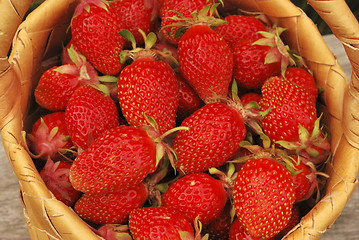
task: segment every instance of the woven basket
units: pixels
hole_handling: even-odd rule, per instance
[[[13,1],[7,0],[9,1],[0,1],[0,33],[1,37],[0,52],[0,73],[6,70],[9,66],[9,62],[7,57],[14,35],[26,12],[33,1],[28,0],[20,1]]]
[[[34,103],[33,92],[37,82],[44,70],[58,63],[63,44],[67,37],[69,23],[73,12],[78,2],[74,0],[47,0],[28,16],[17,29],[13,42],[13,48],[4,68],[0,72],[0,123],[3,142],[9,161],[18,179],[25,216],[31,239],[100,239],[85,222],[76,215],[73,210],[57,200],[46,187],[38,173],[30,156],[23,146],[21,130],[29,130],[32,124],[37,117],[37,109]],[[325,195],[291,232],[285,239],[318,239],[337,218],[352,194],[357,184],[359,146],[357,122],[356,110],[358,95],[356,86],[359,82],[356,74],[349,85],[344,72],[336,58],[331,52],[314,24],[304,13],[301,9],[296,7],[288,0],[255,0],[251,1],[237,0],[225,1],[227,6],[238,7],[249,11],[262,12],[279,25],[288,29],[285,33],[285,39],[292,49],[300,54],[314,74],[318,84],[324,89],[321,99],[323,103],[319,108],[324,114],[324,119],[332,134],[331,144],[333,157],[327,165],[327,172],[330,176],[326,188]],[[344,41],[347,45],[348,53],[353,51],[353,63],[356,50],[351,44],[359,44],[358,37],[345,35]],[[335,5],[334,1],[309,1],[313,4],[323,4],[322,9],[329,10],[329,3]],[[336,21],[338,16],[330,17]],[[355,71],[359,70],[357,66],[353,66]],[[339,28],[337,33],[342,36]],[[343,99],[346,103],[343,108]],[[1,5],[0,12],[4,10]],[[329,12],[323,11],[324,15]]]

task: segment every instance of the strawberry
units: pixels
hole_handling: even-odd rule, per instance
[[[229,240],[264,240],[263,238],[259,237],[254,237],[247,233],[245,229],[241,223],[237,217],[231,225],[229,233]]]
[[[116,0],[111,3],[114,8],[118,11],[118,13],[121,17],[125,29],[129,30],[133,35],[135,39],[137,44],[140,45],[144,44],[144,40],[141,34],[137,29],[140,29],[146,34],[150,33],[153,30],[154,22],[157,16],[154,0]],[[126,45],[127,47],[131,46],[130,42],[127,42]]]
[[[51,159],[55,161],[63,159],[66,153],[73,145],[68,133],[65,123],[65,112],[59,112],[61,111],[47,114],[40,118],[33,124],[31,133],[27,135],[27,143],[28,145],[35,155],[34,158],[39,158],[45,160]]]
[[[144,114],[145,112],[147,116],[154,118],[158,125],[161,134],[173,128],[176,123],[176,113],[178,106],[178,99],[179,93],[178,84],[174,72],[168,64],[162,61],[155,59],[157,52],[151,49],[156,40],[155,34],[149,34],[146,38],[146,47],[142,49],[134,47],[134,50],[129,52],[133,60],[131,64],[127,66],[121,71],[118,83],[118,97],[122,112],[129,124],[135,126],[140,126],[148,124]],[[123,51],[123,56],[127,53]]]
[[[208,25],[202,24],[198,24],[188,28],[181,38],[178,47],[178,58],[182,74],[204,102],[207,103],[214,101],[214,97],[213,93],[221,97],[227,97],[229,85],[232,79],[233,63],[233,54],[225,41],[213,30]]]
[[[179,85],[179,105],[177,111],[177,118],[180,122],[184,120],[184,119],[192,114],[197,110],[203,106],[204,106],[204,102],[200,99],[198,95],[182,76],[181,74],[176,74],[177,81]]]
[[[262,87],[262,98],[259,104],[261,112],[270,109],[269,113],[261,120],[261,123],[264,131],[268,137],[274,141],[284,140],[290,142],[295,142],[299,140],[298,127],[299,129],[299,124],[312,133],[316,119],[316,107],[306,91],[293,83],[280,77],[270,77]]]
[[[69,50],[72,48],[74,52],[78,53],[78,55],[84,55],[80,54],[78,47],[75,45],[73,39],[71,38],[69,42],[65,47],[64,45],[62,52],[61,61],[62,65],[73,63],[74,63],[72,59],[70,57]]]
[[[144,208],[139,208],[134,210],[130,213],[129,220],[129,226],[131,234],[135,240],[140,239],[169,239],[173,240],[190,239],[194,239],[194,231],[192,226],[190,222],[180,213],[176,210],[171,208],[165,207],[148,207]]]
[[[237,15],[227,15],[224,19],[227,23],[220,25],[215,28],[215,31],[220,34],[232,49],[235,43],[247,38],[259,38],[262,36],[257,31],[267,31],[266,27],[262,21],[257,18],[253,16]]]
[[[310,132],[304,127],[300,125],[298,127],[298,131],[299,139],[296,141],[276,141],[275,143],[282,147],[286,149],[289,154],[296,154],[301,156],[308,160],[314,164],[317,165],[326,161],[330,154],[330,142],[327,133],[322,130],[324,129],[320,125],[321,116],[315,120],[312,132]]]
[[[80,196],[81,192],[78,191],[73,188],[71,183],[69,179],[69,175],[71,164],[70,162],[62,161],[58,161],[54,163],[52,160],[47,160],[47,161],[43,169],[39,173],[42,179],[46,185],[47,189],[49,189],[59,201],[61,201],[68,206],[72,206],[76,202]]]
[[[289,171],[280,164],[271,158],[260,158],[247,161],[238,173],[234,187],[234,206],[238,219],[248,233],[253,237],[270,238],[274,236],[284,228],[290,219],[292,209],[295,199],[295,194],[293,186],[292,177]]]
[[[77,88],[83,83],[95,83],[99,82],[95,79],[89,79],[88,77],[87,70],[81,71],[81,68],[73,64],[65,64],[67,65],[55,66],[45,71],[42,75],[35,89],[34,94],[36,102],[42,107],[51,111],[60,111],[65,110],[70,97]]]
[[[120,53],[125,43],[125,40],[119,33],[125,26],[119,13],[107,1],[101,0],[82,0],[76,9],[72,19],[71,28],[72,38],[74,43],[80,51],[97,70],[105,75],[115,75],[119,73],[122,67],[120,60]]]
[[[203,227],[203,233],[207,233],[209,237],[209,240],[227,240],[229,237],[229,233],[232,222],[231,210],[232,206],[231,202],[229,201],[228,200],[220,216],[214,220],[209,223],[208,225],[204,226]]]
[[[75,44],[74,44],[72,38],[70,42],[63,50],[62,59],[62,65],[69,64],[75,64],[79,69],[82,84],[87,83],[98,83],[98,73],[92,65],[87,60],[85,56],[81,54]]]
[[[261,95],[261,94],[254,92],[249,92],[247,93],[246,93],[241,96],[240,95],[240,99],[241,101],[243,106],[245,106],[250,103],[253,102],[255,102],[259,104],[260,101],[262,96]]]
[[[204,8],[208,3],[214,1],[202,0],[165,0],[162,6],[161,14],[160,16],[162,20],[161,23],[161,32],[164,37],[171,43],[175,45],[178,45],[180,37],[175,37],[175,33],[179,28],[179,26],[172,26],[173,24],[177,24],[180,20],[174,18],[186,17],[190,17],[194,11],[198,11]]]
[[[275,237],[275,239],[281,239],[298,224],[300,223],[301,215],[300,209],[299,205],[294,205],[292,209],[292,212],[291,217],[285,228],[278,234]]]
[[[94,139],[96,139],[100,134],[106,130],[119,125],[119,119],[116,105],[110,97],[103,92],[99,90],[100,85],[95,86],[91,85],[85,85],[80,87],[74,92],[69,101],[65,113],[65,120],[68,132],[74,144],[77,148],[86,149]]]
[[[279,73],[281,68],[281,62],[276,60],[270,63],[266,63],[265,59],[271,48],[270,46],[254,45],[258,38],[247,38],[233,45],[234,59],[234,64],[233,77],[237,82],[240,87],[248,89],[257,89],[261,87],[268,77],[273,76]]]
[[[321,179],[319,179],[319,176],[326,178],[330,177],[326,174],[317,170],[314,164],[307,158],[303,156],[291,156],[293,165],[295,169],[295,173],[292,177],[293,182],[295,191],[296,201],[294,202],[301,202],[308,199],[312,196],[315,191],[317,191],[317,199],[318,201],[320,196],[319,187],[320,182],[321,184]]]
[[[217,167],[222,165],[232,158],[240,148],[239,143],[246,137],[246,129],[241,115],[233,108],[221,102],[217,102],[205,105],[183,121],[181,125],[189,128],[189,131],[180,131],[176,136],[173,143],[173,148],[176,152],[178,156],[176,166],[178,170],[186,174],[202,172],[207,170],[211,167]]]
[[[193,173],[195,174],[190,174],[183,177],[170,184],[167,192],[163,194],[162,202],[164,206],[167,206],[175,209],[182,213],[190,222],[194,222],[197,216],[199,221],[205,226],[215,219],[219,217],[222,212],[227,201],[226,192],[221,182],[220,181],[205,173]]]
[[[179,73],[180,73],[180,68],[178,62],[177,47],[174,45],[168,42],[163,36],[159,30],[155,30],[156,35],[158,39],[157,42],[153,45],[152,49],[155,49],[167,55],[172,57],[172,59],[170,58],[163,58],[162,60],[168,63],[172,68],[176,74]],[[175,61],[171,60],[174,59]]]
[[[285,30],[285,29],[275,25],[266,31],[259,31],[262,37],[247,38],[235,44],[233,48],[234,56],[234,65],[233,76],[236,80],[239,86],[250,89],[259,89],[263,84],[267,78],[278,74],[279,72],[283,76],[288,66],[295,65],[304,65],[303,61],[301,57],[289,48],[289,46],[284,44],[280,36]]]
[[[133,240],[133,239],[130,234],[129,231],[128,225],[114,224],[104,224],[106,225],[102,225],[96,232],[97,234],[107,240]]]
[[[312,190],[311,186],[313,184],[314,186],[314,183],[316,176],[311,174],[312,171],[311,168],[302,161],[297,161],[299,162],[295,164],[295,169],[298,173],[294,176],[292,176],[292,178],[294,186],[296,199],[296,202],[300,201],[305,200],[311,196],[314,189],[314,187]],[[310,191],[311,188],[311,192]]]
[[[156,145],[152,138],[150,138],[146,131],[142,129],[129,126],[122,125],[110,129],[104,132],[99,138],[95,139],[91,145],[76,158],[70,172],[70,178],[74,188],[86,193],[95,194],[117,192],[122,191],[142,182],[147,175],[155,171],[156,167]]]
[[[300,86],[306,90],[309,94],[310,98],[315,102],[317,98],[318,94],[318,88],[316,84],[315,80],[312,74],[307,70],[303,68],[295,67],[291,67],[287,69],[286,69],[284,77],[288,80]]]
[[[122,191],[114,193],[100,194],[83,194],[79,200],[76,203],[74,207],[76,213],[83,219],[90,222],[100,224],[112,224],[116,223],[119,224],[126,223],[129,215],[132,210],[141,207],[145,202],[147,198],[148,192],[144,184],[141,183],[132,187]]]

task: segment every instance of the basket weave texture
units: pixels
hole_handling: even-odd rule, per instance
[[[9,62],[7,56],[9,50],[14,36],[16,31],[24,16],[32,1],[28,0],[21,1],[17,0],[13,1],[10,0],[0,1],[0,33],[1,37],[0,52],[0,73],[5,70],[9,67]]]
[[[319,1],[309,0],[310,4],[318,11],[332,28],[335,35],[342,41],[353,64],[353,76],[349,84],[344,72],[336,58],[329,49],[316,27],[303,11],[287,0],[230,0],[225,2],[225,6],[236,7],[249,11],[264,13],[273,23],[277,22],[279,26],[287,28],[284,38],[291,48],[302,56],[314,75],[319,86],[324,89],[321,99],[320,111],[324,113],[324,119],[331,132],[332,157],[327,166],[327,173],[331,176],[327,182],[324,196],[290,233],[284,239],[319,239],[325,231],[337,219],[358,183],[356,179],[359,169],[359,138],[358,113],[359,59],[356,46],[359,46],[359,27],[354,17],[346,32],[342,30],[345,22],[337,15],[346,15],[338,11],[347,11],[345,1]],[[14,35],[12,52],[0,69],[0,123],[3,142],[9,161],[18,179],[26,219],[31,239],[100,239],[85,222],[76,215],[73,210],[57,200],[46,187],[38,173],[30,156],[23,146],[21,132],[29,129],[36,118],[36,105],[34,104],[33,91],[43,71],[58,63],[60,51],[67,36],[70,19],[78,1],[74,0],[47,0],[28,16],[17,28],[13,26],[9,33]],[[351,25],[356,31],[349,31]],[[0,17],[4,8],[1,5]],[[7,47],[11,46],[7,38]],[[2,32],[4,26],[0,26]]]

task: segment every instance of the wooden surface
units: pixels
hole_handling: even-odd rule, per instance
[[[0,240],[30,240],[23,215],[23,209],[19,198],[18,183],[17,179],[13,173],[1,143],[0,148]],[[359,240],[359,189],[357,189],[351,198],[340,216],[332,227],[332,228],[326,231],[322,238],[324,240]],[[340,42],[332,35],[329,35],[324,37],[330,47],[343,67],[349,79],[351,72],[351,67]]]

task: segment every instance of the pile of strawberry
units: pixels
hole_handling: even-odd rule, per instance
[[[69,206],[101,236],[108,239],[279,239],[298,223],[300,218],[320,196],[320,187],[326,175],[319,171],[329,157],[330,147],[327,135],[322,126],[316,108],[318,88],[313,77],[300,58],[285,45],[279,35],[286,30],[272,24],[263,16],[246,15],[238,11],[227,11],[224,3],[205,0],[119,0],[115,1],[83,0],[76,9],[71,24],[72,40],[63,48],[62,63],[44,72],[34,92],[35,100],[42,110],[42,115],[27,135],[28,147],[44,181],[55,197]]]

